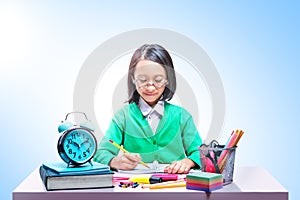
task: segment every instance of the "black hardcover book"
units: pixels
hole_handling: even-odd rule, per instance
[[[47,190],[55,190],[78,189],[87,189],[98,188],[113,187],[113,174],[115,173],[110,170],[106,169],[97,169],[93,171],[90,170],[86,173],[65,173],[67,174],[62,173],[58,173],[55,171],[46,167],[43,165],[41,165],[39,170],[41,178]]]

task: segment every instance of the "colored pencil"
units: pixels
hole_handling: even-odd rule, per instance
[[[168,181],[159,183],[151,184],[144,184],[140,187],[145,188],[151,188],[153,186],[157,186],[168,185],[176,183],[181,183],[186,181],[183,179],[178,179],[180,180],[172,181]]]
[[[186,182],[184,181],[180,182],[174,183],[159,185],[154,184],[148,188],[152,189],[159,189],[166,188],[181,187],[186,187]]]

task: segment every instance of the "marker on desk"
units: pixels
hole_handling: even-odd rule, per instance
[[[164,182],[177,181],[178,179],[178,175],[176,174],[154,174],[150,175],[150,174],[148,175],[139,175],[133,176],[127,181],[132,182],[134,182],[146,184],[152,184]]]
[[[121,150],[126,153],[131,153],[129,152],[121,146],[116,143],[112,140],[109,140],[109,142],[110,142],[115,146]],[[148,168],[150,168],[147,164],[142,161],[139,162],[144,166]]]
[[[148,184],[160,183],[162,182],[162,178],[153,176],[141,175],[140,176],[138,175],[134,176],[133,176],[127,181],[132,182],[134,182]]]
[[[156,177],[160,177],[162,180],[162,182],[167,181],[174,181],[178,180],[178,175],[176,174],[160,173],[156,173],[158,174],[153,174],[152,177],[154,176]]]

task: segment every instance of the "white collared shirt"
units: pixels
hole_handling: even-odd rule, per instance
[[[153,108],[150,106],[140,97],[138,105],[143,115],[146,119],[151,127],[152,130],[154,134],[155,134],[157,127],[161,118],[162,118],[164,111],[164,102],[163,100],[159,100],[155,106]]]

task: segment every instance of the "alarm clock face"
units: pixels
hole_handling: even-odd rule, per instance
[[[95,138],[93,134],[88,130],[84,128],[73,128],[64,132],[62,136],[60,138],[58,142],[58,148],[59,154],[63,160],[67,163],[72,163],[76,165],[82,164],[87,162],[91,160],[91,159],[94,155],[97,149],[97,143]]]

